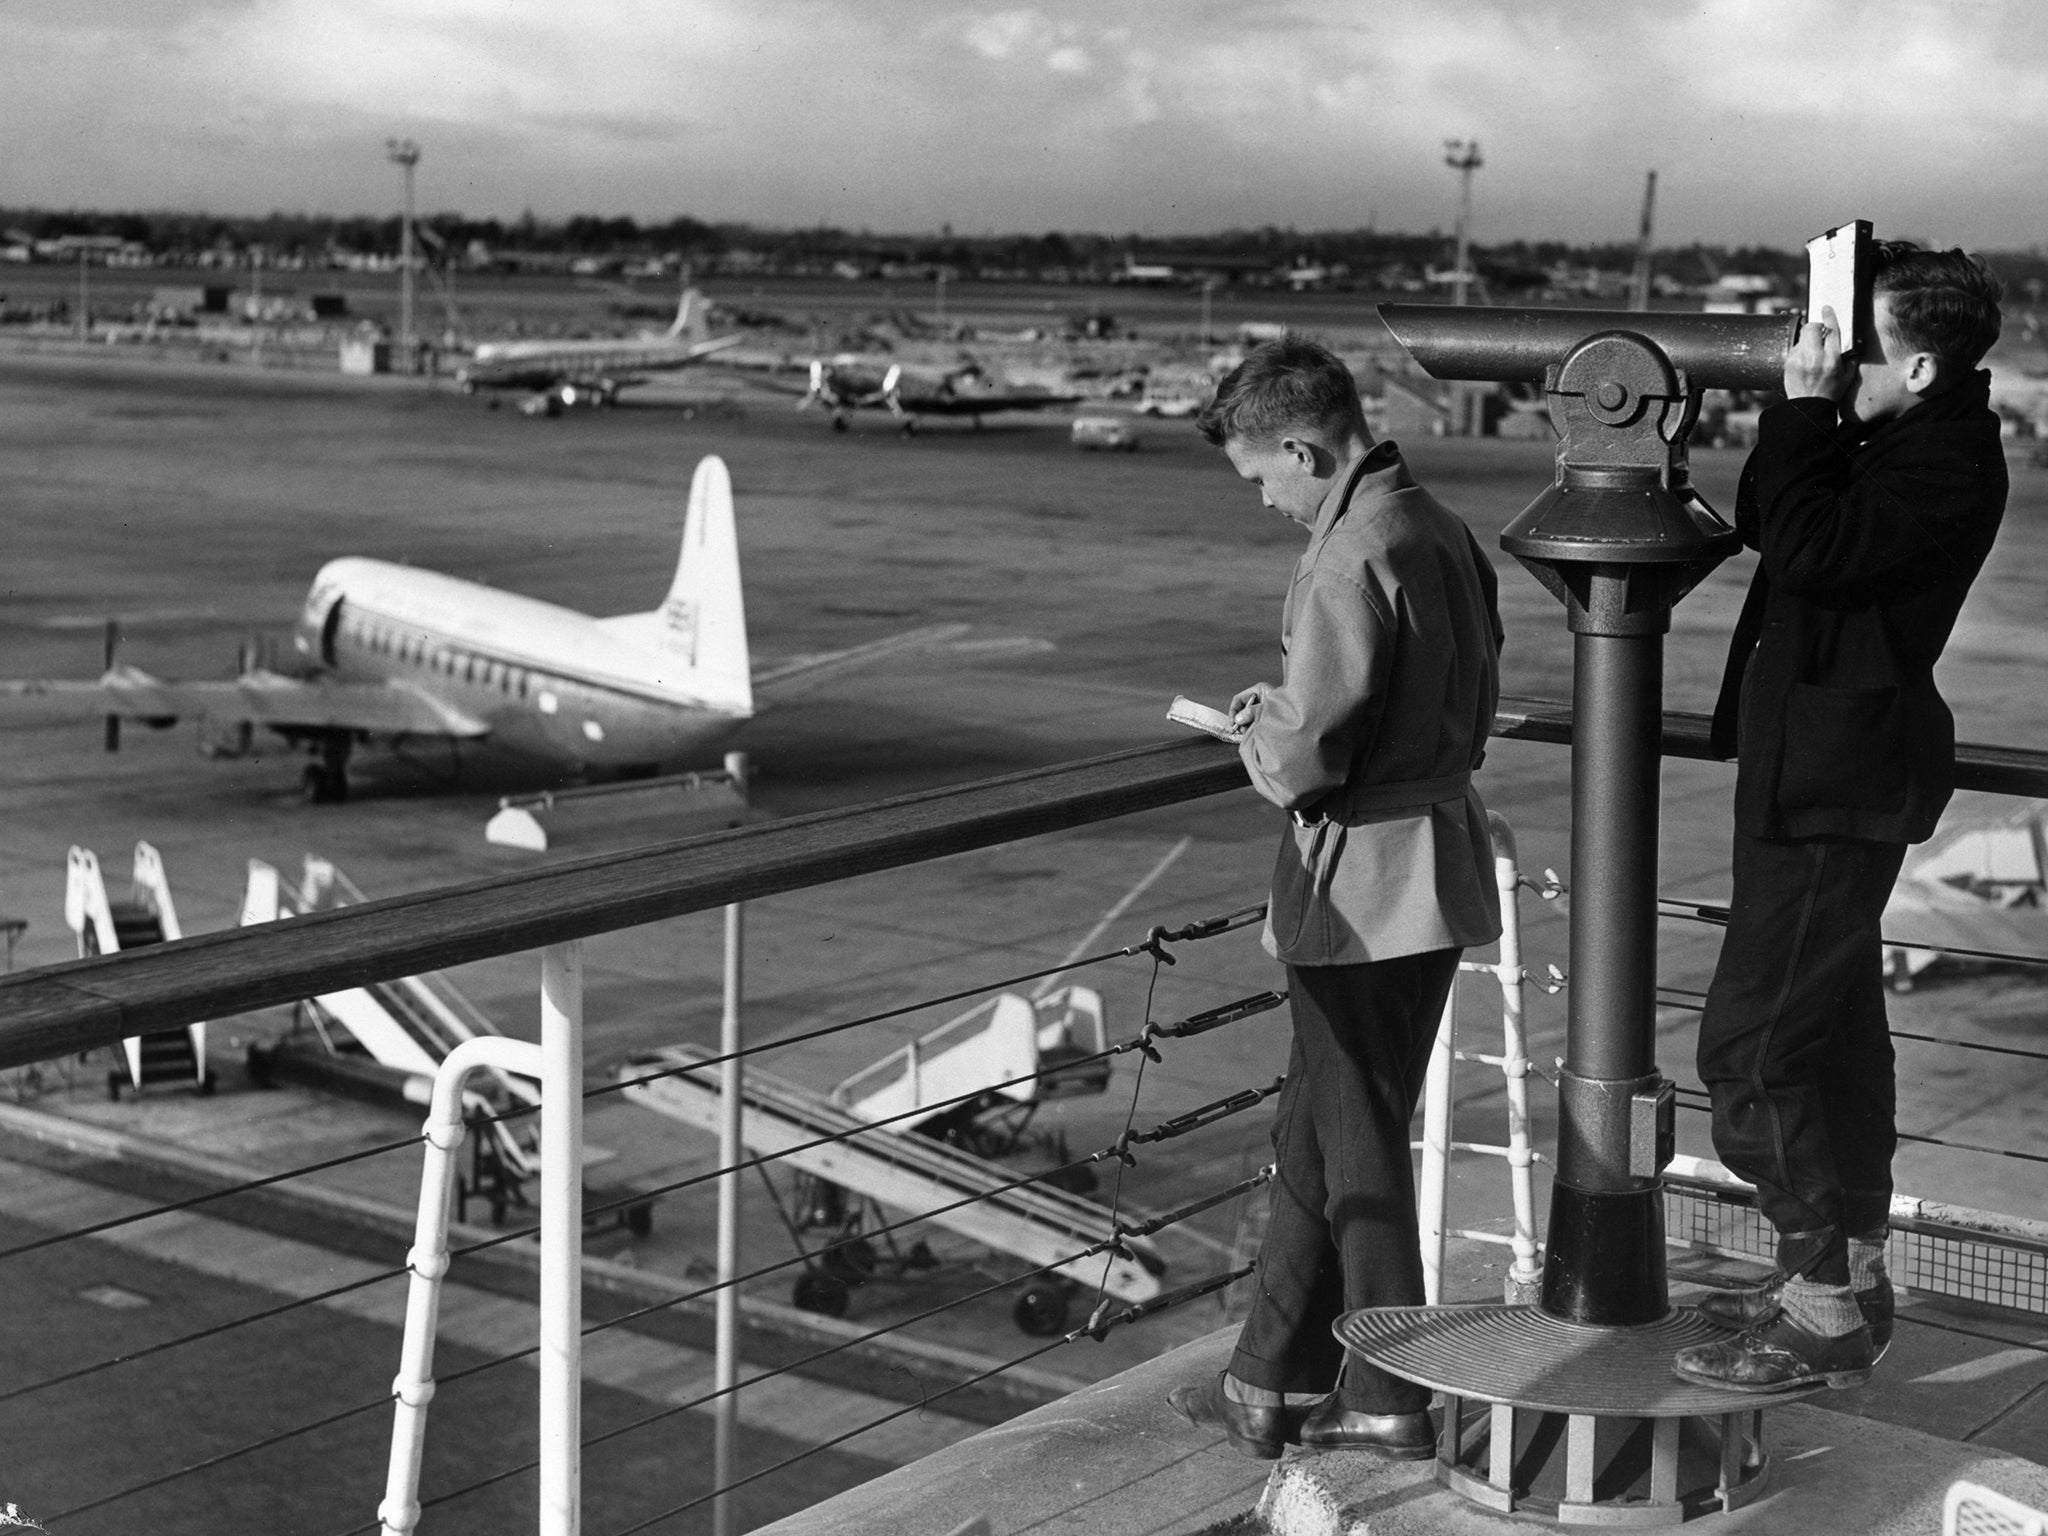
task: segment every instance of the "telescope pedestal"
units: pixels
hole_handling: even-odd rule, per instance
[[[1674,1309],[1653,1323],[1627,1328],[1570,1323],[1534,1306],[1371,1308],[1345,1315],[1335,1329],[1347,1349],[1391,1373],[1436,1389],[1445,1399],[1436,1466],[1438,1482],[1477,1504],[1501,1512],[1579,1525],[1650,1529],[1739,1508],[1763,1492],[1770,1472],[1762,1421],[1766,1409],[1810,1395],[1814,1387],[1761,1395],[1699,1386],[1680,1380],[1670,1369],[1675,1350],[1719,1337],[1721,1332],[1689,1308]]]

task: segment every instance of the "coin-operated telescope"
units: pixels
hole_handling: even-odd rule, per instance
[[[1797,317],[1388,305],[1379,310],[1390,331],[1428,373],[1439,379],[1541,382],[1559,438],[1555,481],[1501,533],[1501,544],[1565,604],[1574,643],[1574,732],[1572,752],[1572,911],[1567,1055],[1560,1083],[1560,1133],[1540,1307],[1572,1323],[1640,1325],[1668,1312],[1660,1174],[1671,1152],[1673,1093],[1654,1063],[1656,870],[1663,641],[1674,605],[1741,543],[1736,532],[1690,487],[1686,443],[1705,388],[1775,388],[1800,325]]]

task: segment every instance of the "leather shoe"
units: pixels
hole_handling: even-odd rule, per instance
[[[1778,1309],[1786,1276],[1776,1271],[1759,1286],[1714,1291],[1698,1298],[1693,1305],[1701,1314],[1716,1325],[1740,1332],[1767,1320]],[[1879,1274],[1877,1286],[1854,1292],[1864,1322],[1868,1326],[1877,1355],[1881,1357],[1892,1339],[1896,1306],[1894,1289],[1888,1275]]]
[[[1281,1406],[1263,1406],[1239,1403],[1228,1397],[1224,1390],[1225,1373],[1219,1372],[1213,1380],[1172,1389],[1167,1396],[1169,1407],[1197,1428],[1220,1428],[1237,1451],[1256,1460],[1278,1459],[1287,1444],[1296,1442],[1306,1410]]]
[[[1375,1414],[1345,1409],[1334,1392],[1311,1411],[1300,1430],[1300,1443],[1308,1448],[1365,1448],[1397,1460],[1425,1460],[1436,1455],[1437,1437],[1433,1421],[1427,1409],[1405,1413]]]
[[[1770,1392],[1821,1384],[1837,1389],[1863,1385],[1872,1376],[1877,1354],[1867,1325],[1860,1325],[1847,1335],[1832,1337],[1810,1333],[1778,1310],[1737,1337],[1683,1348],[1675,1356],[1674,1369],[1679,1378],[1699,1384],[1747,1392]]]

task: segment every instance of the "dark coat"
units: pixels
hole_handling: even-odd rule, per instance
[[[1829,400],[1802,397],[1766,409],[1737,494],[1737,529],[1762,556],[1737,625],[1712,729],[1718,756],[1739,756],[1735,826],[1749,836],[1777,839],[1832,836],[1908,844],[1929,837],[1954,788],[1954,722],[1932,672],[2000,524],[2009,487],[1996,414],[1988,407],[1990,374],[1980,371],[1860,438]]]

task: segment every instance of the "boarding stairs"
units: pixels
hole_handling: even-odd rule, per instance
[[[136,843],[130,891],[125,901],[110,898],[95,852],[74,845],[68,853],[65,909],[66,921],[76,936],[80,957],[116,953],[183,937],[160,854],[149,842]],[[118,1100],[124,1085],[133,1090],[172,1084],[193,1084],[201,1094],[211,1094],[215,1085],[206,1063],[206,1023],[124,1038],[123,1064],[108,1073],[108,1094]]]
[[[252,1069],[262,1076],[302,1076],[331,1085],[366,1085],[380,1098],[393,1094],[424,1107],[440,1064],[462,1041],[501,1033],[447,978],[436,971],[315,996],[299,1005],[306,1037],[291,1037],[251,1052]],[[481,1121],[474,1165],[457,1196],[464,1206],[471,1195],[487,1198],[494,1220],[503,1221],[508,1206],[525,1203],[521,1188],[539,1171],[538,1115],[526,1114],[509,1121],[494,1117],[539,1106],[538,1087],[522,1076],[486,1067],[474,1074],[465,1093],[465,1107]],[[363,892],[329,860],[308,854],[298,888],[288,889],[276,868],[260,860],[250,860],[241,921],[245,926],[363,902]]]
[[[902,1046],[836,1085],[830,1100],[856,1118],[899,1134],[916,1131],[989,1157],[1014,1151],[1038,1106],[1049,1100],[1104,1092],[1111,1077],[1103,999],[1095,989],[1077,985],[1058,988],[1035,998],[1004,992]]]
[[[1152,1243],[1127,1238],[1129,1253],[1073,1259],[1074,1253],[1110,1238],[1113,1218],[1106,1208],[1044,1182],[1018,1185],[1018,1171],[926,1136],[893,1134],[827,1096],[761,1070],[749,1062],[742,1074],[740,1139],[751,1154],[780,1157],[804,1174],[1041,1267],[1070,1287],[1097,1287],[1119,1300],[1136,1303],[1159,1295],[1166,1263]],[[680,1045],[637,1056],[617,1070],[628,1101],[714,1135],[721,1124],[720,1070],[713,1052],[699,1046]]]

